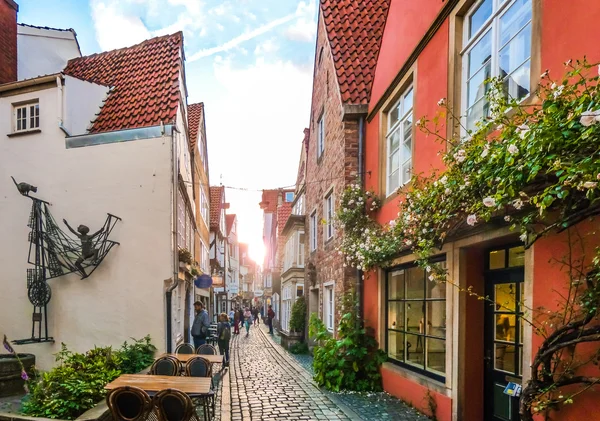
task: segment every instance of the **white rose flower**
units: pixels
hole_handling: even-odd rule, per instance
[[[583,187],[589,189],[591,189],[596,188],[598,183],[596,182],[586,181],[588,182],[583,183]]]
[[[556,99],[561,95],[562,95],[564,88],[565,88],[564,85],[557,86],[553,93],[554,98]]]
[[[450,188],[446,188],[445,190],[445,194],[448,195],[452,194],[451,193],[451,189]]]
[[[522,242],[526,242],[527,238],[527,233],[524,233],[519,236],[521,237],[519,237]]]
[[[444,185],[447,183],[448,177],[444,175],[440,180],[440,183]]]
[[[472,214],[467,217],[467,224],[471,226],[474,226],[477,222],[477,218],[475,214]]]
[[[510,215],[506,215],[504,218],[504,219],[506,222],[510,222],[511,220],[511,219]]]
[[[521,199],[517,199],[512,202],[513,207],[514,207],[518,210],[520,210],[523,206],[523,201]]]
[[[513,144],[512,144],[508,147],[508,151],[511,155],[515,155],[519,153],[519,150],[517,146]]]
[[[457,162],[462,163],[466,158],[466,154],[465,150],[462,149],[458,151],[458,152],[454,154],[454,158]]]
[[[586,111],[581,114],[580,122],[584,127],[588,127],[600,121],[600,110],[595,110],[597,111]]]
[[[444,106],[446,102],[446,99],[445,98],[441,98],[438,102],[438,104],[437,102],[438,106]]]
[[[487,197],[483,199],[483,204],[487,207],[494,207],[496,204],[496,202],[494,198],[490,197]]]
[[[488,153],[489,155],[489,149],[490,151],[489,145],[486,144],[483,151],[482,152],[481,157],[483,158],[487,157]]]
[[[429,266],[427,266],[426,269],[427,272],[431,272],[431,267]]]
[[[431,281],[434,281],[435,279],[434,275],[431,275],[427,278]]]
[[[410,240],[406,240],[405,242],[407,246],[411,246],[412,245],[412,241]]]
[[[528,125],[524,124],[523,124],[518,127],[517,126],[517,131],[520,132],[519,135],[521,139],[524,139],[525,135],[526,136],[530,129]]]

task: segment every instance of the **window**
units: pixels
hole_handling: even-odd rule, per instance
[[[489,105],[484,95],[489,87],[484,81],[491,77],[501,77],[504,82],[504,93],[516,99],[521,99],[527,96],[530,90],[531,29],[532,9],[531,0],[484,0],[476,3],[467,14],[464,25],[463,78],[465,86],[463,90],[463,113],[466,117],[466,127],[469,131],[474,128],[477,121],[489,115]]]
[[[304,250],[305,246],[304,244],[305,240],[305,236],[304,232],[298,232],[297,254],[297,258],[296,262],[298,267],[303,268],[304,266]]]
[[[293,210],[293,214],[296,215],[304,215],[305,210],[304,203],[304,196],[302,193],[297,199],[295,204],[294,205]]]
[[[186,206],[184,197],[180,189],[178,192],[178,201],[177,205],[178,211],[178,225],[177,229],[178,239],[178,244],[177,244],[179,248],[186,248]]]
[[[207,227],[209,224],[209,201],[207,200],[207,196],[203,188],[201,188],[200,191],[200,204],[201,214],[204,221]]]
[[[281,315],[282,329],[289,332],[289,324],[291,313],[291,308],[293,303],[292,299],[291,288],[290,284],[283,287],[282,296],[282,313]]]
[[[386,349],[389,358],[414,370],[443,381],[445,374],[446,304],[446,284],[429,280],[428,273],[417,265],[410,265],[387,272],[387,304]],[[444,266],[445,262],[439,261],[431,263]]]
[[[296,287],[296,297],[300,297],[304,295],[304,284],[297,284]]]
[[[285,202],[293,202],[294,198],[294,192],[286,192],[285,195]]]
[[[325,225],[324,240],[326,241],[330,240],[333,236],[334,232],[333,219],[334,221],[334,203],[333,190],[326,196],[324,204]]]
[[[267,274],[265,278],[265,287],[267,288],[271,288],[272,286],[272,281],[271,274]]]
[[[313,211],[311,215],[310,216],[309,225],[310,223],[310,248],[311,252],[316,250],[317,248],[317,220],[316,211]]]
[[[325,112],[323,111],[318,121],[317,128],[317,158],[321,157],[324,151],[325,135]]]
[[[37,129],[40,127],[39,106],[39,102],[32,103],[19,105],[14,105],[14,132],[19,132]]]
[[[411,177],[412,167],[412,147],[413,117],[412,113],[413,103],[413,88],[409,87],[404,91],[399,100],[387,114],[388,129],[386,138],[387,146],[387,195],[394,193],[399,187],[409,182]]]
[[[334,314],[335,310],[334,291],[334,286],[332,282],[325,284],[324,293],[324,315],[326,328],[332,333],[334,329]]]

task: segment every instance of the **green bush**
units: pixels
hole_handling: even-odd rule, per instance
[[[306,325],[306,310],[307,310],[305,297],[303,296],[297,298],[292,308],[289,326],[291,332],[299,332],[304,333]]]
[[[386,355],[378,346],[377,342],[373,336],[368,335],[355,311],[354,296],[348,295],[344,301],[343,314],[339,323],[337,339],[333,337],[316,314],[312,314],[310,322],[310,334],[316,341],[313,364],[315,374],[314,379],[319,386],[337,392],[341,390],[364,391],[382,391],[380,368],[381,364],[386,360]]]
[[[84,412],[93,407],[104,398],[106,392],[103,387],[123,373],[136,373],[151,364],[156,349],[150,342],[150,336],[143,339],[134,341],[130,346],[126,341],[119,351],[115,351],[111,347],[95,348],[85,353],[74,353],[68,350],[66,345],[62,343],[62,349],[56,356],[56,361],[60,364],[51,370],[42,374],[37,381],[30,384],[30,394],[23,405],[23,413],[30,416],[71,420],[76,418]]]
[[[300,343],[293,344],[293,345],[289,347],[289,351],[293,354],[308,354],[309,349],[308,348],[308,344],[304,342],[300,342]]]

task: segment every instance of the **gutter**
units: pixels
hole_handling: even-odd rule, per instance
[[[364,115],[359,115],[358,142],[358,172],[359,184],[361,188],[364,188],[364,150],[364,145],[365,119]],[[361,325],[363,322],[363,303],[362,301],[364,293],[364,285],[362,281],[364,275],[362,270],[357,269],[356,295],[357,297],[357,311]]]
[[[57,90],[58,90],[57,96],[58,102],[57,100],[58,116],[58,126],[69,138],[71,135],[64,125],[63,116],[63,103],[64,99],[63,90],[62,77],[58,75],[56,77]]]
[[[173,249],[173,283],[167,289],[165,293],[166,309],[166,347],[167,353],[172,353],[172,291],[176,289],[179,285],[179,261],[177,247],[178,226],[177,222],[178,198],[178,175],[179,173],[177,147],[177,139],[174,133],[180,133],[174,125],[171,125],[171,132],[172,158],[172,173],[173,177],[172,184],[172,199],[173,207],[172,211],[173,225],[172,233]]]
[[[63,78],[61,73],[56,73],[54,74],[32,78],[19,81],[2,84],[0,84],[0,92],[4,92],[14,90],[21,88],[33,86],[51,82],[54,82],[57,77]]]

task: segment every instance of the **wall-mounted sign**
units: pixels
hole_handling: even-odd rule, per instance
[[[239,286],[235,284],[231,284],[233,285],[228,285],[227,290],[228,288],[228,292],[234,294],[238,294],[239,292]]]
[[[259,297],[263,296],[264,292],[263,290],[255,290],[254,293],[255,297]]]

